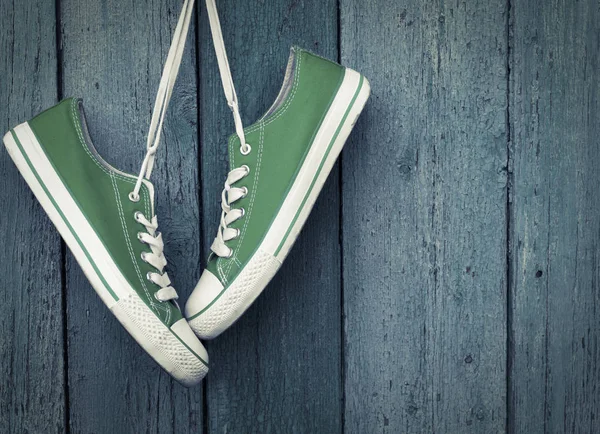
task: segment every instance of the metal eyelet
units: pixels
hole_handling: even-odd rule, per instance
[[[139,221],[139,217],[144,215],[139,211],[135,211],[137,212],[134,212],[134,218],[138,223]]]
[[[138,232],[137,235],[137,237],[140,242],[145,244],[145,242],[142,238],[143,234],[142,232]]]
[[[130,192],[128,196],[130,201],[135,203],[139,202],[140,198],[140,195],[138,194],[134,194],[134,192]]]
[[[245,212],[246,213],[244,208],[242,208],[244,207],[240,208],[240,210],[242,213],[240,217],[240,218],[245,216]]]
[[[241,146],[240,149],[240,153],[245,156],[249,154],[251,152],[251,148],[252,149],[250,144],[246,143],[246,144]]]
[[[230,249],[229,252],[228,256],[226,258],[228,259],[232,257],[233,255],[233,249]]]
[[[146,252],[142,252],[140,256],[143,261],[146,262],[147,262],[146,257]]]
[[[241,232],[239,228],[236,228],[237,233],[236,234],[233,238],[234,238],[234,239],[239,237]]]
[[[153,273],[149,271],[146,276],[147,280],[148,280],[154,283],[151,277],[151,276]]]
[[[242,188],[244,191],[243,195],[240,197],[242,198],[246,197],[248,193],[248,188],[245,186],[242,187]]]
[[[160,299],[158,296],[158,291],[154,293],[154,298],[161,303],[163,303],[165,300]]]
[[[247,176],[250,172],[250,170],[249,166],[248,166],[244,164],[244,165],[241,166],[241,168],[245,169],[246,173]]]

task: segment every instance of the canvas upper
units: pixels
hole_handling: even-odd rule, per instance
[[[70,97],[54,107],[43,112],[28,122],[47,156],[59,174],[72,196],[128,282],[140,298],[168,328],[182,318],[181,312],[173,302],[159,302],[154,295],[161,287],[146,279],[147,273],[158,271],[154,267],[142,259],[142,252],[150,251],[148,246],[138,240],[138,233],[145,231],[144,226],[136,221],[134,214],[139,210],[148,220],[154,216],[154,190],[152,184],[145,179],[142,185],[139,202],[132,202],[128,196],[136,182],[136,177],[114,169],[99,156],[92,144],[86,126],[81,101]]]
[[[221,257],[211,253],[206,269],[219,279],[224,288],[234,279],[256,251],[282,204],[309,149],[315,134],[336,94],[344,76],[344,67],[298,47],[292,47],[286,75],[282,89],[274,104],[260,120],[245,129],[246,141],[251,147],[249,155],[242,155],[239,137],[234,133],[228,143],[230,170],[246,165],[250,169],[248,175],[232,185],[236,187],[247,187],[248,195],[234,202],[233,207],[245,210],[244,216],[227,226],[239,230],[239,236],[225,243],[232,249],[231,257]]]

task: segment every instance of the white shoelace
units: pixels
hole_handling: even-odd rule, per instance
[[[206,0],[206,4],[208,13],[210,27],[213,39],[219,70],[223,87],[228,104],[233,113],[235,127],[236,133],[240,139],[242,154],[247,155],[251,149],[250,145],[246,143],[241,117],[239,111],[239,106],[231,72],[225,47],[219,18],[216,6],[215,0]]]
[[[194,4],[194,0],[185,0],[176,26],[171,44],[163,70],[156,98],[147,139],[147,151],[140,170],[134,189],[128,196],[131,201],[136,202],[140,200],[140,190],[144,178],[149,179],[154,165],[155,154],[159,145],[165,116],[179,70],[186,41]],[[178,296],[167,274],[162,272],[167,262],[163,252],[164,246],[161,233],[157,231],[157,217],[153,216],[150,221],[140,212],[135,212],[135,220],[146,228],[146,232],[138,232],[139,241],[150,246],[151,252],[143,252],[141,258],[146,262],[158,270],[158,272],[148,272],[146,278],[161,288],[153,294],[159,302],[177,300]]]
[[[143,260],[157,269],[160,273],[148,272],[146,278],[161,288],[154,294],[156,299],[161,302],[177,299],[178,297],[175,289],[170,285],[171,283],[167,273],[162,273],[167,263],[166,259],[163,253],[164,246],[161,233],[156,231],[158,226],[156,215],[150,221],[140,212],[136,212],[134,217],[137,222],[145,226],[147,232],[139,232],[137,236],[140,241],[150,246],[151,252],[143,252],[141,256]]]
[[[139,201],[139,193],[144,176],[148,180],[152,172],[156,152],[159,145],[165,116],[179,70],[185,45],[194,4],[194,0],[185,0],[177,25],[175,29],[172,41],[163,70],[156,98],[149,130],[147,138],[147,151],[140,170],[134,189],[130,194],[131,201]]]
[[[164,119],[181,62],[194,4],[194,0],[185,0],[173,37],[172,43],[168,53],[155,102],[152,118],[147,140],[147,151],[140,170],[134,189],[129,196],[130,200],[137,202],[140,198],[139,193],[144,178],[149,179],[154,165],[155,155],[160,142],[160,138]],[[230,69],[217,10],[215,0],[206,0],[207,11],[220,74],[223,87],[228,104],[233,114],[236,133],[240,139],[240,151],[244,156],[250,153],[251,147],[246,141],[239,109],[238,101]],[[248,194],[246,188],[231,187],[250,172],[247,166],[232,170],[228,175],[222,195],[222,210],[221,221],[217,236],[210,250],[219,256],[231,256],[232,250],[224,244],[239,235],[239,230],[227,227],[245,214],[243,209],[232,209],[231,204]],[[154,256],[146,255],[147,261],[153,265],[150,258],[162,257],[162,239],[154,244],[148,243],[153,249]],[[163,288],[158,292],[165,290],[162,294],[166,297],[170,292],[165,289],[170,288],[167,277],[160,279],[154,276],[151,280]],[[149,233],[154,235],[156,220],[155,216],[147,227]],[[158,265],[163,261],[156,260]]]
[[[233,250],[224,243],[235,238],[240,234],[240,229],[229,228],[228,225],[243,217],[245,213],[244,209],[232,209],[231,204],[247,195],[248,191],[246,187],[232,187],[233,184],[249,174],[250,169],[245,165],[229,172],[222,192],[221,201],[222,210],[219,229],[216,237],[211,246],[211,250],[217,255],[221,257],[231,257]]]
[[[245,213],[244,209],[232,209],[231,204],[247,195],[248,191],[246,187],[232,187],[233,184],[249,174],[248,165],[233,169],[228,175],[221,195],[222,199],[221,205],[222,209],[220,224],[216,237],[210,249],[219,257],[231,257],[233,250],[226,245],[226,241],[232,240],[241,234],[239,229],[228,228],[228,225],[243,217]],[[244,155],[248,155],[252,148],[246,141],[243,125],[239,111],[239,106],[226,52],[215,0],[206,0],[210,26],[223,88],[229,106],[233,114],[236,133],[240,140],[240,152]]]

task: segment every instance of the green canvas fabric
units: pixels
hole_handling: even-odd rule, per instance
[[[45,153],[81,210],[103,243],[122,273],[141,298],[165,325],[170,326],[183,317],[178,309],[169,302],[161,303],[153,297],[160,287],[146,279],[146,273],[157,270],[141,259],[141,253],[149,250],[148,246],[140,242],[137,237],[138,232],[146,231],[145,227],[134,219],[134,213],[139,210],[147,219],[151,219],[154,214],[149,188],[142,184],[139,202],[135,203],[129,200],[128,196],[136,182],[135,176],[118,172],[101,159],[94,150],[87,146],[80,116],[79,100],[70,98],[45,111],[28,122]]]
[[[236,133],[230,137],[228,145],[231,170],[246,164],[250,169],[250,174],[233,185],[237,187],[247,186],[248,195],[231,205],[235,208],[244,208],[246,215],[228,226],[240,230],[240,236],[227,242],[227,246],[233,249],[233,255],[228,259],[211,254],[206,268],[221,280],[225,286],[234,279],[256,250],[268,230],[297,174],[324,117],[335,96],[344,76],[344,68],[339,65],[300,48],[294,47],[296,58],[293,73],[293,84],[290,91],[278,108],[252,125],[244,129],[247,143],[253,148],[247,156],[240,153],[240,141]]]

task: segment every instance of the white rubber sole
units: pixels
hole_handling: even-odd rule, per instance
[[[307,219],[322,188],[370,95],[370,87],[368,81],[356,71],[347,68],[343,81],[318,131],[300,170],[271,226],[257,250],[234,280],[225,288],[212,285],[213,294],[202,294],[202,302],[198,295],[207,289],[202,288],[202,278],[186,305],[186,314],[193,330],[201,339],[212,339],[229,327],[243,314],[256,299],[274,276],[291,249]],[[213,300],[209,303],[205,302],[208,297]]]
[[[184,320],[180,320],[170,328],[163,324],[136,293],[119,269],[72,197],[53,167],[28,124],[24,123],[16,127],[5,135],[3,141],[8,152],[21,174],[70,249],[94,289],[124,327],[134,338],[154,359],[162,368],[187,387],[198,384],[208,371],[208,357],[204,348],[195,337]]]

